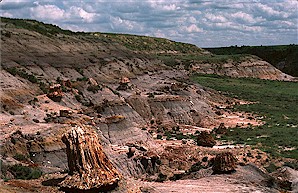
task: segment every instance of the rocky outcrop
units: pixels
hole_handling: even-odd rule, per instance
[[[50,86],[49,93],[47,95],[50,99],[56,102],[60,102],[63,96],[63,93],[61,89],[61,85],[60,84],[57,84]]]
[[[203,63],[199,61],[193,64],[192,71],[197,73],[212,74],[216,74],[225,76],[238,77],[251,77],[264,79],[279,80],[293,80],[293,77],[282,72],[267,62],[255,56],[247,56],[238,61],[227,61],[223,63]]]
[[[223,152],[218,154],[217,154],[215,158],[214,159],[213,167],[212,167],[214,175],[215,174],[230,173],[236,170],[236,164],[237,160],[231,152]]]
[[[2,158],[3,163],[7,163],[8,165],[12,165],[16,163],[21,163],[27,165],[32,165],[39,168],[43,173],[49,173],[66,170],[67,166],[67,161],[65,151],[65,147],[63,143],[60,139],[62,134],[66,129],[60,126],[56,126],[55,128],[43,129],[33,134],[23,133],[20,129],[10,135],[8,139],[1,146],[0,150]]]
[[[108,158],[105,154],[96,133],[85,127],[80,126],[76,126],[62,136],[62,140],[66,145],[66,147],[69,171],[69,176],[67,176],[65,180],[60,183],[61,189],[66,192],[100,192],[109,190],[114,189],[117,185],[120,178],[120,174],[114,167]]]

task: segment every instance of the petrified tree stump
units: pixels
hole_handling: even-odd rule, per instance
[[[212,169],[213,169],[213,173],[216,174],[230,173],[236,170],[236,164],[237,160],[231,152],[223,152],[218,154],[217,155],[216,157],[215,157]]]
[[[115,188],[118,184],[119,178],[120,180],[120,175],[106,156],[100,143],[98,137],[96,133],[87,128],[76,126],[62,136],[62,140],[66,145],[66,147],[69,171],[69,176],[67,176],[65,180],[60,183],[61,190],[68,192],[96,192],[107,191]]]
[[[207,147],[213,147],[216,143],[215,139],[214,138],[211,134],[205,131],[202,131],[197,137],[197,145]]]

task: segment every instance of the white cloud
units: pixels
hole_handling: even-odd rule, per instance
[[[178,7],[174,4],[169,4],[171,5],[166,5],[162,6],[163,9],[167,11],[174,11],[178,9],[180,9],[180,7]]]
[[[92,22],[94,19],[96,15],[96,13],[90,13],[79,7],[74,7],[74,6],[69,9],[72,10],[68,13],[67,14],[68,17],[71,18],[73,14],[74,15],[79,16],[81,18],[85,21],[88,22]]]
[[[6,17],[13,17],[13,14],[7,12],[3,12],[2,11],[1,16]]]
[[[191,16],[192,17],[188,17],[190,18],[188,19],[190,23],[196,23],[197,21],[195,17]]]
[[[192,24],[191,25],[186,27],[182,27],[182,30],[187,32],[190,33],[196,33],[204,31],[197,26],[198,25]]]
[[[209,21],[210,19],[210,22],[223,23],[228,21],[226,17],[225,19],[225,17],[221,15],[217,15],[209,13],[208,13],[206,14],[205,15],[205,19],[206,17]]]
[[[241,11],[242,12],[238,12],[231,14],[231,17],[236,19],[240,19],[246,22],[252,23],[256,22],[256,19],[252,17],[252,15],[245,13]]]
[[[123,19],[119,17],[111,17],[111,28],[115,30],[117,32],[122,32],[124,31],[129,32],[133,30],[138,31],[142,31],[144,27],[136,22]]]
[[[42,19],[55,20],[59,20],[64,19],[65,10],[61,9],[54,5],[38,5],[38,6],[31,8],[30,7],[31,15],[31,16],[37,19]]]
[[[180,4],[181,4],[181,3],[174,1],[158,0],[148,0],[149,5],[153,8],[156,9],[166,11],[175,11],[181,9],[181,7],[176,5]]]
[[[260,11],[260,12],[264,14],[264,16],[268,18],[269,19],[281,18],[285,18],[288,17],[289,14],[286,12],[279,11],[274,9],[274,8],[264,4],[259,3],[256,5],[256,9]]]
[[[158,30],[154,32],[153,33],[152,35],[156,37],[166,38],[167,36],[161,31],[163,30]],[[151,34],[146,34],[149,36],[151,36]]]

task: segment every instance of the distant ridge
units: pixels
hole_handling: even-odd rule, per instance
[[[69,35],[76,36],[76,35],[96,37],[104,41],[112,41],[121,44],[127,48],[133,51],[149,53],[165,53],[188,54],[200,54],[204,53],[204,50],[192,44],[177,42],[168,39],[162,38],[153,37],[136,35],[126,34],[107,33],[95,32],[74,32],[69,30],[65,30],[55,25],[51,24],[47,24],[34,20],[24,19],[20,19],[1,17],[1,21],[2,25],[8,26],[13,26],[17,28],[21,28],[36,32],[50,37],[59,35]]]
[[[239,54],[250,54],[255,55],[270,63],[283,72],[293,76],[298,77],[298,45],[296,44],[291,44],[290,45],[286,45],[264,46],[240,46],[242,47],[235,46],[215,48],[203,48],[214,54],[224,55]]]

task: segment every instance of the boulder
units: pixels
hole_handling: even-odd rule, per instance
[[[122,77],[120,81],[120,84],[126,84],[130,83],[130,82],[129,78],[125,77]]]
[[[98,86],[98,85],[97,81],[92,78],[89,78],[88,80],[88,84],[92,85],[93,86]]]
[[[130,82],[129,78],[125,77],[124,78],[123,76],[119,82],[120,85],[118,86],[116,90],[125,90],[130,89],[129,82],[130,84]]]
[[[61,110],[60,111],[60,117],[68,117],[68,118],[72,116],[73,112],[71,110],[67,110],[63,109]]]
[[[216,142],[213,136],[209,133],[205,131],[202,131],[197,137],[197,145],[207,147],[213,147],[216,143]]]
[[[151,174],[151,175],[157,172],[160,164],[160,156],[156,153],[152,151],[148,151],[134,158],[134,160],[138,163],[140,163],[142,168],[147,174]]]
[[[135,153],[136,149],[135,147],[129,147],[129,151],[127,153],[128,158],[132,157]]]
[[[126,118],[122,115],[112,115],[114,116],[110,116],[105,118],[105,122],[106,124],[117,123],[125,119]]]
[[[72,88],[72,84],[70,80],[68,79],[67,80],[63,80],[62,79],[61,84],[66,87]]]
[[[236,170],[236,166],[237,160],[231,152],[224,152],[217,154],[214,160],[212,169],[214,174],[218,174],[229,173],[233,172]]]
[[[280,168],[271,174],[276,180],[276,181],[278,185],[281,189],[296,192],[298,192],[298,171],[289,167],[285,167]]]
[[[99,141],[99,139],[96,133],[90,129],[84,126],[76,126],[62,136],[62,141],[65,143],[69,170],[69,175],[59,184],[62,191],[69,192],[103,192],[111,190],[117,187],[120,179],[120,175],[106,155],[103,151],[103,149]]]

